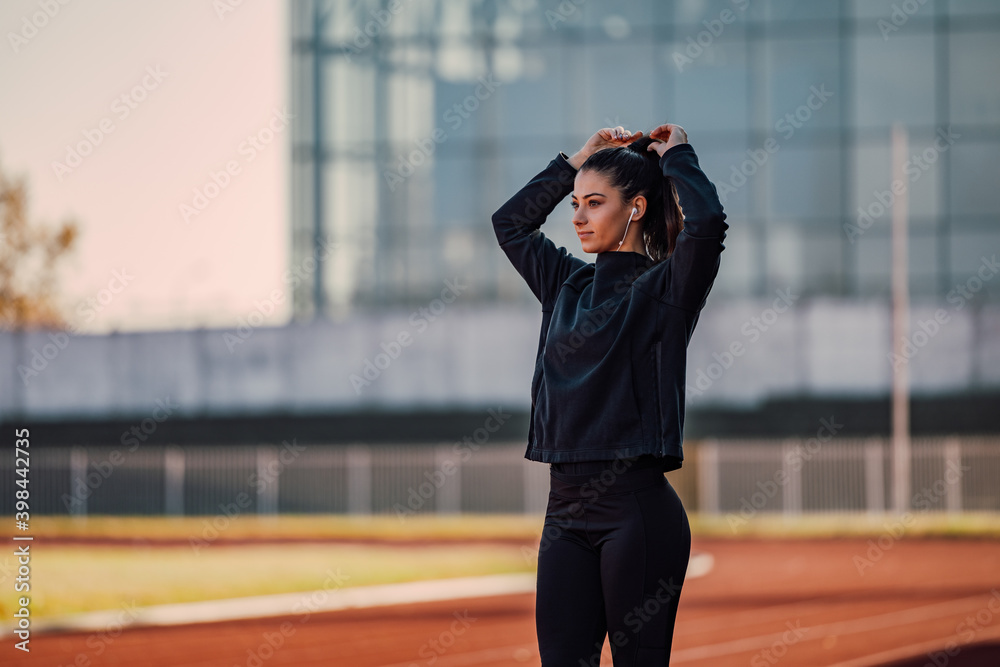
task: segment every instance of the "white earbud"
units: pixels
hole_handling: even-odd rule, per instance
[[[633,206],[632,212],[627,223],[625,231],[623,238],[619,243],[619,245],[616,249],[616,251],[619,250],[625,239],[627,234],[628,227],[632,218],[637,212],[637,208]]]

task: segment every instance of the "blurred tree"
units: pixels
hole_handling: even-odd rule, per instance
[[[54,229],[29,222],[27,210],[27,188],[23,181],[15,182],[7,177],[0,168],[0,330],[24,330],[45,328],[66,329],[68,324],[55,301],[55,283],[57,262],[72,248],[78,235],[78,227],[74,221],[65,221],[58,228]]]

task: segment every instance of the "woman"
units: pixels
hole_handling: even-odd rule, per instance
[[[538,559],[535,623],[543,667],[597,665],[606,635],[617,667],[668,665],[678,601],[690,553],[690,533],[685,509],[663,473],[681,467],[686,347],[717,274],[728,223],[715,187],[702,171],[682,127],[664,123],[646,137],[620,127],[599,129],[572,158],[562,152],[491,216],[500,246],[542,304],[542,326],[532,384],[527,459],[550,463],[550,491]],[[557,246],[538,229],[557,204],[572,192],[573,222],[584,252],[597,254],[595,263],[587,263]]]

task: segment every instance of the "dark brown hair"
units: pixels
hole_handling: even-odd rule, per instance
[[[683,216],[672,181],[664,176],[659,165],[660,155],[646,149],[654,140],[645,135],[627,145],[603,149],[592,154],[581,166],[579,171],[587,170],[604,175],[620,195],[623,201],[629,201],[640,195],[647,199],[647,209],[643,219],[643,238],[647,253],[654,262],[663,261],[672,254],[678,235],[683,228]]]

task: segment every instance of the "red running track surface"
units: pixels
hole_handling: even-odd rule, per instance
[[[708,575],[685,583],[674,640],[672,665],[710,666],[826,666],[963,667],[1000,665],[1000,542],[993,540],[926,539],[874,540],[715,540],[695,538],[693,549],[713,554],[716,566]],[[85,633],[32,636],[30,656],[14,649],[11,637],[0,653],[4,665],[101,665],[213,667],[291,665],[306,667],[325,665],[400,667],[477,667],[539,665],[533,621],[533,594],[524,594],[332,612],[303,616],[156,628],[129,628],[116,637]],[[601,665],[612,665],[608,643]]]

